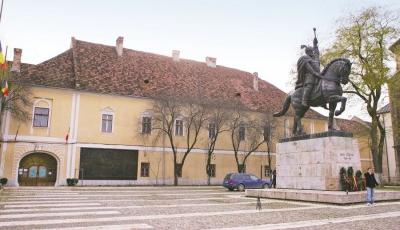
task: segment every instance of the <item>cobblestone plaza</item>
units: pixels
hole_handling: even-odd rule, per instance
[[[357,204],[345,206],[265,199],[261,199],[262,207],[261,211],[256,209],[256,199],[245,197],[243,192],[230,192],[220,187],[204,187],[183,186],[179,187],[73,187],[33,187],[7,188],[1,192],[0,201],[0,229],[148,229],[288,229],[365,229],[367,225],[371,229],[397,229],[400,224],[400,202],[378,202],[374,207],[369,207],[364,204]]]

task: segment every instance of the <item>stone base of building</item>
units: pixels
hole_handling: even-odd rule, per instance
[[[351,133],[346,133],[339,131],[331,131],[327,132],[301,136],[297,136],[292,138],[282,139],[277,145],[276,163],[277,177],[277,188],[296,189],[327,190],[337,191],[340,190],[339,177],[339,172],[341,167],[347,168],[352,165],[354,172],[361,169],[360,157],[357,140],[353,138]]]
[[[256,197],[273,199],[286,200],[291,200],[312,202],[327,203],[342,205],[349,204],[358,203],[362,203],[366,202],[366,191],[355,192],[351,192],[347,193],[343,191],[327,191],[309,190],[287,189],[247,189],[245,193],[247,197]],[[393,201],[400,200],[400,191],[383,191],[375,190],[375,201]]]

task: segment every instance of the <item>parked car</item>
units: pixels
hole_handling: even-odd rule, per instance
[[[223,186],[231,191],[235,189],[239,191],[244,191],[244,189],[249,188],[265,188],[269,187],[270,183],[270,180],[263,180],[252,174],[242,173],[230,173],[225,176],[223,183]]]

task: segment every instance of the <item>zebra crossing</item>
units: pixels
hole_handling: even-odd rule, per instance
[[[180,229],[217,229],[221,228],[230,229],[278,229],[304,227],[312,227],[340,223],[352,223],[358,220],[381,219],[400,216],[400,212],[393,212],[394,207],[400,208],[400,202],[384,203],[379,203],[376,208],[390,207],[389,211],[375,214],[350,217],[337,217],[334,221],[324,220],[314,220],[313,214],[307,217],[307,213],[320,212],[329,212],[333,214],[366,208],[364,205],[338,206],[290,201],[262,200],[263,210],[255,209],[256,199],[244,197],[244,193],[234,192],[229,192],[219,187],[184,187],[77,187],[37,188],[31,187],[7,188],[0,193],[0,229],[58,229],[62,230],[69,229]],[[311,220],[303,222],[296,221],[287,222],[291,214],[295,220],[298,214]],[[275,220],[283,223],[269,224],[268,219],[275,216]],[[280,220],[283,213],[287,216]],[[249,224],[249,220],[253,220],[253,225]]]

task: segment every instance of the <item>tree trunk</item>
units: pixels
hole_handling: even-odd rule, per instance
[[[208,185],[212,184],[210,183],[211,177],[210,167],[211,161],[211,154],[209,153],[208,155],[206,168],[207,178],[207,185]]]
[[[174,186],[177,186],[178,184],[177,166],[176,157],[176,153],[174,153]]]
[[[383,148],[380,152],[379,146],[378,135],[378,126],[376,118],[372,120],[370,133],[371,141],[371,149],[375,171],[377,173],[382,173],[382,154]]]

